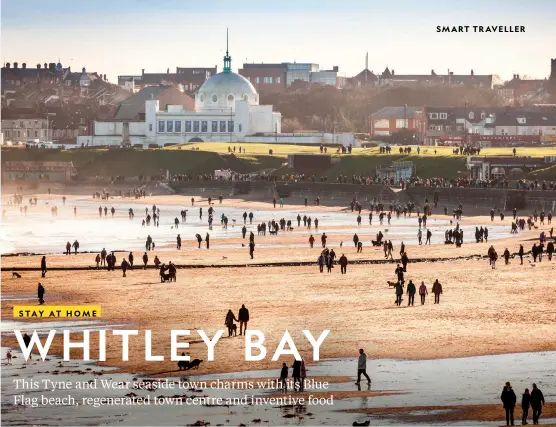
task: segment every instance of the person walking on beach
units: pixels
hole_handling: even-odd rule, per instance
[[[324,232],[321,237],[321,240],[322,248],[325,248],[326,247],[327,237],[328,237]]]
[[[225,319],[225,325],[228,329],[228,337],[232,337],[233,331],[234,321],[237,321],[231,309],[229,309]]]
[[[421,245],[422,245],[422,231],[420,227],[417,234],[418,240],[418,244]]]
[[[41,259],[41,277],[44,278],[46,274],[47,271],[46,258],[44,255]]]
[[[348,261],[346,256],[344,255],[346,254],[341,254],[343,255],[339,258],[338,263],[340,264],[341,270],[341,274],[346,274],[347,270]]]
[[[73,246],[75,255],[77,255],[77,250],[78,252],[79,246],[80,246],[78,241],[76,240],[75,240],[72,246]]]
[[[126,272],[129,266],[129,264],[128,262],[124,257],[121,264],[122,271],[123,273],[123,277],[126,277]]]
[[[39,304],[41,305],[44,304],[44,299],[45,289],[41,283],[39,281],[38,286],[38,290],[37,288]]]
[[[522,395],[522,400],[521,404],[522,410],[522,425],[524,425],[528,424],[527,421],[528,414],[530,405],[530,395],[529,390],[527,387]]]
[[[313,248],[315,239],[313,235],[311,234],[309,238],[310,249],[311,248]]]
[[[249,319],[249,312],[247,308],[246,308],[244,304],[242,304],[238,314],[238,320],[240,324],[240,336],[241,334],[246,332]]]
[[[130,252],[128,256],[129,268],[131,269],[133,268],[134,260],[134,256],[132,252]]]
[[[531,407],[533,411],[533,424],[539,424],[539,419],[542,412],[542,407],[545,403],[545,400],[543,394],[540,389],[538,389],[536,383],[532,383],[532,388],[530,400],[531,400]]]
[[[66,248],[65,255],[70,255],[71,253],[71,243],[68,241],[66,244]]]
[[[434,304],[439,304],[440,294],[444,293],[443,292],[442,290],[442,286],[439,282],[437,278],[433,284],[432,291],[435,296],[435,300]]]
[[[281,387],[284,393],[288,392],[287,391],[287,387],[288,369],[287,364],[284,362],[281,369],[280,378]]]
[[[144,264],[144,268],[145,270],[148,262],[148,257],[147,252],[144,252],[144,254],[142,258]]]
[[[408,306],[413,306],[414,304],[414,297],[416,292],[416,288],[414,282],[413,284],[412,280],[409,280],[409,281],[407,289],[407,293],[409,298],[408,301]]]
[[[210,247],[210,236],[208,232],[207,231],[205,238],[206,245],[206,249],[209,249]]]
[[[96,265],[96,269],[99,270],[100,266],[100,263],[101,259],[100,254],[97,254],[95,258]]]
[[[516,402],[516,396],[509,382],[507,382],[501,394],[501,399],[505,410],[506,416],[506,421],[507,425],[514,425],[514,410]]]
[[[319,272],[322,273],[323,273],[324,270],[325,260],[324,250],[319,256],[317,260],[317,261],[319,268]]]
[[[524,251],[523,245],[520,245],[519,251],[518,254],[520,258],[521,263],[519,264],[523,265],[523,261]]]
[[[300,362],[300,380],[301,378],[300,386],[300,390],[298,391],[303,392],[304,390],[304,385],[306,377],[306,368],[305,363],[303,357]]]
[[[361,375],[365,376],[368,382],[368,383],[370,387],[371,381],[371,380],[366,371],[366,366],[367,356],[362,348],[359,351],[358,365],[357,380],[355,384],[360,385]]]
[[[251,259],[255,258],[254,257],[255,244],[254,241],[250,241],[249,246],[249,254]]]
[[[101,264],[102,266],[106,265],[106,262],[107,252],[105,248],[103,248],[101,252]]]
[[[394,285],[394,286],[396,294],[396,299],[395,303],[398,307],[401,306],[402,298],[404,290],[403,289],[403,283],[399,281]]]
[[[426,286],[424,283],[424,281],[423,280],[419,288],[419,292],[421,301],[421,305],[424,305],[425,303],[425,299],[427,294],[428,296],[428,291]]]
[[[295,358],[292,367],[293,390],[296,391],[296,386],[297,384],[297,391],[301,391],[302,386],[301,385],[301,361],[296,359]]]

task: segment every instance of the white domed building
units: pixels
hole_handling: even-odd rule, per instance
[[[281,133],[281,114],[272,110],[272,105],[259,105],[259,96],[253,85],[244,77],[231,71],[231,59],[227,49],[224,64],[223,72],[212,76],[198,89],[195,98],[195,111],[187,111],[181,106],[168,105],[166,111],[160,109],[158,100],[147,100],[145,112],[147,143],[162,145],[169,143],[198,142],[244,142],[246,136],[258,134],[271,134],[275,135]]]

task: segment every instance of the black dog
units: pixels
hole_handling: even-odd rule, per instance
[[[237,325],[235,324],[233,324],[231,328],[232,330],[233,336],[237,336]]]
[[[370,424],[370,420],[368,420],[361,423],[358,423],[354,421],[352,425],[355,426],[369,426]]]
[[[179,361],[177,364],[180,371],[183,370],[188,370],[194,368],[198,369],[198,368],[200,364],[203,360],[198,359],[194,359],[194,360],[189,362],[187,361]]]
[[[18,273],[14,271],[13,273],[12,271],[12,278],[21,278],[22,276]]]
[[[200,364],[203,360],[197,359],[195,359],[189,363],[189,365],[188,369],[194,369],[192,368],[198,369],[198,368]]]
[[[161,282],[171,281],[170,280],[170,274],[165,274],[165,273],[159,277],[161,277]]]

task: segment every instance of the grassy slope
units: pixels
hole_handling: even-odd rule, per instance
[[[216,169],[225,169],[231,167],[240,172],[252,172],[272,168],[280,168],[286,160],[287,154],[304,153],[319,153],[319,147],[279,144],[241,144],[242,148],[246,148],[247,154],[236,153],[237,159],[229,164],[219,154],[228,154],[228,143],[204,143],[202,144],[186,144],[179,150],[174,146],[159,150],[84,150],[76,149],[60,151],[50,150],[2,149],[2,161],[17,160],[72,161],[82,176],[94,176],[98,174],[108,176],[119,175],[150,175],[163,174],[168,169],[173,173],[189,173],[193,175],[201,173],[211,173]],[[329,151],[336,163],[322,175],[333,177],[340,175],[374,175],[377,166],[386,166],[397,160],[414,162],[419,176],[423,178],[437,176],[452,178],[465,168],[465,156],[455,156],[450,147],[437,147],[435,155],[433,147],[424,148],[418,156],[415,150],[410,156],[397,154],[386,155],[380,154],[377,148],[355,149],[351,155],[337,155],[333,149]],[[556,156],[556,147],[540,147],[536,148],[517,148],[517,155],[535,157]],[[541,179],[556,180],[556,167],[551,167],[530,175]],[[481,155],[512,155],[512,148],[493,148],[481,150]],[[272,156],[267,153],[270,148],[274,151]],[[191,147],[199,148],[199,151],[191,151]]]

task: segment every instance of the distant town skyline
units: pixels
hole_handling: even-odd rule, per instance
[[[556,14],[556,2],[545,0],[518,1],[514,0],[484,2],[473,0],[465,2],[431,0],[424,2],[402,0],[392,3],[373,1],[352,1],[339,4],[330,0],[282,1],[269,4],[248,0],[199,2],[171,0],[152,2],[145,0],[98,0],[88,3],[60,0],[56,2],[2,0],[2,62],[17,62],[32,67],[40,63],[61,61],[64,67],[71,66],[75,72],[86,66],[87,71],[105,74],[111,82],[117,82],[117,75],[135,75],[144,72],[175,72],[175,67],[208,67],[217,65],[220,72],[226,47],[226,27],[230,32],[230,52],[234,72],[244,63],[313,62],[328,70],[337,65],[347,78],[355,75],[365,68],[365,53],[369,51],[369,69],[379,74],[387,67],[399,74],[429,74],[433,69],[438,74],[446,74],[448,69],[456,74],[495,74],[508,81],[514,74],[539,79],[548,78],[550,71],[550,57],[556,57],[556,26],[551,22]],[[436,33],[437,25],[525,26],[525,33]]]

